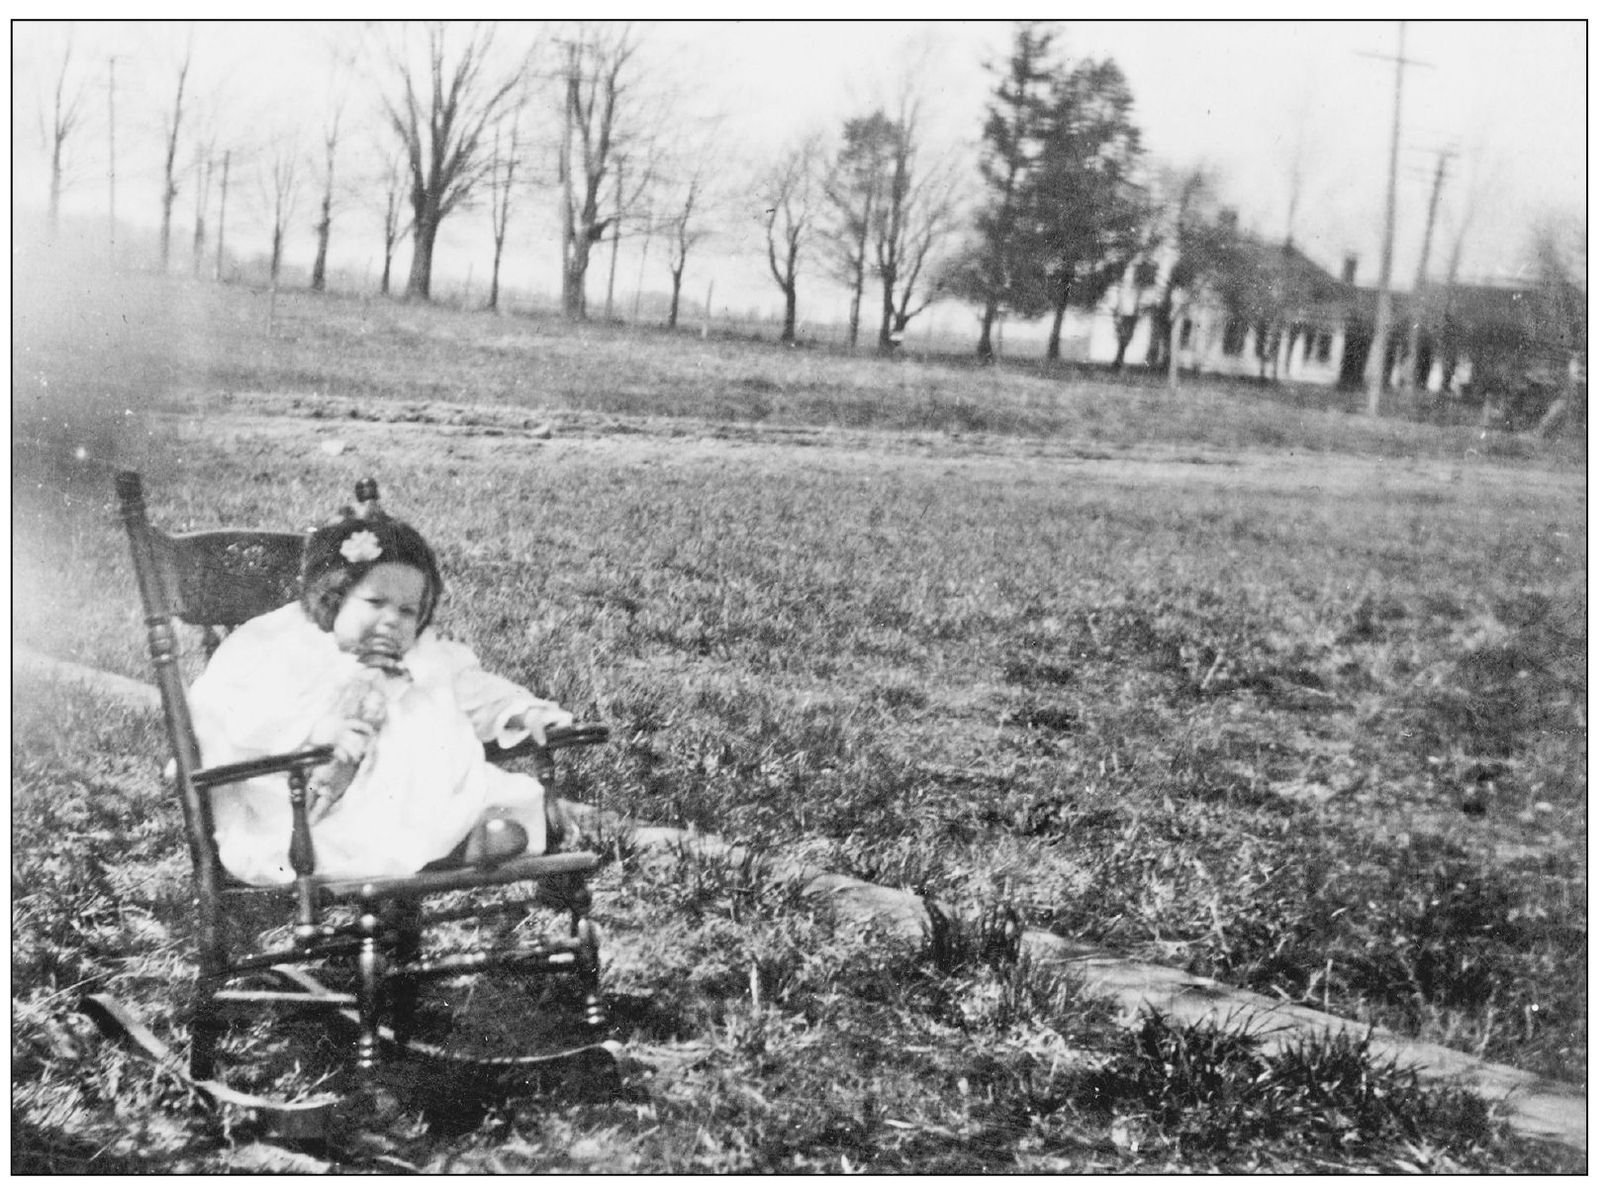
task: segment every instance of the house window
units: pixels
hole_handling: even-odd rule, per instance
[[[1181,349],[1190,347],[1192,336],[1193,327],[1193,322],[1191,318],[1187,317],[1182,320],[1179,338],[1179,344]]]
[[[1331,332],[1322,331],[1317,334],[1312,347],[1312,355],[1319,364],[1326,364],[1330,362],[1333,345],[1333,338]]]
[[[1248,327],[1245,321],[1238,317],[1231,317],[1225,327],[1223,338],[1223,354],[1230,356],[1238,356],[1243,353]]]

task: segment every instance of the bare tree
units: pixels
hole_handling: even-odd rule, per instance
[[[185,111],[185,93],[192,62],[193,31],[186,39],[183,59],[178,66],[171,114],[164,116],[163,132],[165,147],[160,238],[161,261],[164,272],[169,265],[173,208],[179,192],[177,165],[181,128]]]
[[[876,214],[886,200],[888,156],[898,132],[894,125],[880,109],[868,116],[852,118],[843,124],[842,140],[826,181],[826,194],[832,209],[831,243],[828,258],[831,275],[851,290],[847,344],[852,350],[858,342],[862,303],[870,264],[871,233]]]
[[[490,291],[487,308],[498,310],[500,295],[500,273],[517,174],[521,163],[521,148],[518,107],[504,126],[493,128],[492,164],[488,178],[494,250]]]
[[[707,194],[707,171],[701,162],[678,190],[678,198],[672,214],[666,224],[667,249],[672,288],[667,327],[674,329],[678,323],[681,291],[687,261],[692,248],[709,236],[709,228],[701,219]]]
[[[69,22],[59,68],[55,74],[51,112],[51,124],[46,136],[50,157],[49,207],[49,228],[53,235],[58,231],[61,198],[70,176],[67,152],[68,142],[82,122],[87,83],[81,75],[75,78],[72,64],[74,44],[73,27]]]
[[[1218,176],[1208,164],[1199,163],[1183,170],[1160,168],[1155,191],[1145,203],[1151,214],[1145,236],[1150,254],[1136,266],[1144,272],[1145,286],[1157,290],[1145,309],[1152,328],[1146,364],[1167,371],[1170,391],[1179,389],[1180,346],[1186,321],[1210,289],[1222,287],[1221,300],[1233,307],[1240,293],[1255,286],[1256,280],[1243,275],[1245,255],[1237,249],[1238,233],[1234,220],[1221,208]]]
[[[1286,186],[1286,200],[1284,241],[1288,244],[1294,243],[1298,214],[1312,171],[1314,148],[1312,112],[1314,104],[1311,79],[1306,79],[1299,100],[1291,112],[1289,130],[1282,152]]]
[[[885,353],[896,347],[910,320],[926,308],[937,295],[937,286],[927,282],[935,272],[930,267],[939,244],[956,228],[953,197],[957,183],[954,170],[941,163],[934,166],[923,166],[918,147],[919,103],[908,94],[902,100],[894,136],[888,145],[886,196],[871,225],[872,253],[883,296],[877,347]]]
[[[1586,416],[1585,385],[1588,345],[1587,318],[1587,236],[1585,219],[1578,214],[1556,210],[1544,214],[1532,223],[1527,264],[1524,270],[1535,291],[1528,318],[1537,375],[1551,392],[1550,404],[1535,428],[1539,436],[1549,436],[1568,424],[1584,427]]]
[[[393,269],[398,246],[411,227],[406,215],[408,209],[410,172],[405,148],[388,136],[379,143],[370,143],[363,147],[354,165],[346,171],[345,198],[371,214],[381,233],[382,245],[382,265],[379,280],[380,295],[391,295]]]
[[[192,276],[199,278],[205,251],[206,223],[206,207],[210,196],[214,157],[214,147],[212,142],[203,140],[196,143],[193,154],[193,165],[195,200],[192,242]]]
[[[1441,394],[1451,390],[1457,371],[1457,358],[1466,344],[1462,330],[1454,313],[1455,294],[1464,248],[1470,234],[1486,210],[1501,194],[1501,180],[1483,145],[1477,143],[1470,155],[1466,172],[1468,180],[1463,188],[1461,205],[1457,210],[1448,252],[1446,277],[1443,293],[1443,306],[1440,312],[1440,352],[1442,356]]]
[[[586,279],[593,247],[604,239],[616,215],[606,212],[605,181],[629,138],[628,102],[632,80],[630,71],[639,45],[631,25],[607,26],[580,21],[563,44],[562,87],[563,133],[559,153],[563,230],[562,253],[562,302],[565,315],[574,320],[587,318]]]
[[[326,271],[333,220],[333,210],[335,191],[335,165],[337,148],[340,140],[341,108],[338,104],[330,113],[322,134],[323,160],[323,183],[320,200],[319,219],[315,226],[317,243],[310,281],[310,290],[322,292],[326,289]]]
[[[215,176],[219,175],[221,162],[219,146],[225,139],[223,128],[226,122],[217,95],[206,97],[191,96],[190,169],[194,194],[193,223],[191,238],[191,274],[197,278],[201,277],[206,253],[206,241],[208,232],[207,215]],[[221,205],[219,213],[221,233],[222,210]]]
[[[661,229],[654,214],[656,190],[661,187],[666,167],[663,146],[657,139],[641,136],[635,138],[631,153],[617,152],[613,168],[614,180],[612,197],[614,212],[608,235],[610,243],[610,258],[605,310],[606,320],[614,316],[614,297],[619,250],[623,240],[639,237],[643,240],[642,254],[644,264],[653,238]],[[639,273],[639,297],[642,277]]]
[[[528,49],[515,64],[498,71],[493,63],[494,28],[480,23],[470,26],[460,47],[454,52],[447,24],[433,21],[427,27],[423,59],[411,58],[405,45],[388,47],[387,56],[394,87],[383,96],[387,116],[405,151],[409,175],[414,247],[406,292],[409,297],[429,299],[434,251],[441,222],[475,193],[490,169],[490,156],[485,131],[516,102],[531,54]]]
[[[271,145],[262,179],[263,201],[270,214],[271,230],[270,282],[277,285],[282,263],[286,235],[300,198],[300,153],[289,135],[279,138]]]
[[[232,151],[226,148],[223,156],[220,183],[219,211],[216,238],[216,251],[213,277],[215,281],[222,279],[224,258],[224,233],[227,210],[228,191]]]
[[[765,210],[767,261],[770,273],[783,294],[784,309],[780,341],[790,344],[796,340],[798,284],[807,242],[819,213],[822,179],[822,148],[820,136],[812,135],[799,141],[776,162],[762,180],[762,190],[769,204]]]
[[[357,62],[357,55],[350,41],[333,34],[324,40],[323,47],[328,64],[329,86],[325,103],[325,117],[322,132],[322,189],[319,206],[319,218],[315,226],[317,242],[310,282],[312,291],[326,290],[328,260],[338,197],[345,196],[347,191],[337,185],[336,172],[337,154],[343,141],[343,128],[350,92],[350,85]]]

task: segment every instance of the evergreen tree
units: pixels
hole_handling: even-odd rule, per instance
[[[1132,121],[1132,95],[1120,68],[1110,60],[1086,61],[1058,77],[1040,167],[1031,174],[1025,205],[1033,224],[1043,296],[1053,317],[1046,359],[1059,359],[1061,326],[1068,307],[1091,309],[1147,248],[1148,198],[1133,178],[1142,153],[1140,130]]]
[[[979,167],[989,198],[974,220],[977,236],[972,249],[951,278],[959,293],[982,304],[981,331],[975,352],[981,360],[993,359],[992,332],[1002,306],[1007,306],[1031,258],[1031,240],[1023,214],[1023,194],[1040,159],[1048,130],[1056,72],[1050,58],[1055,33],[1044,29],[1041,22],[1024,21],[1016,29],[1011,57],[998,67],[1000,74],[985,114],[983,154]]]

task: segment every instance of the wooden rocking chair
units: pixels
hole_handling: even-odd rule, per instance
[[[604,1061],[612,1070],[614,1046],[603,1039],[608,1018],[599,990],[599,950],[586,881],[601,859],[592,853],[524,854],[491,866],[439,866],[401,877],[336,879],[320,876],[308,818],[308,773],[333,757],[329,747],[316,747],[227,766],[203,767],[181,676],[177,619],[203,629],[208,657],[226,630],[296,599],[303,534],[231,529],[167,535],[149,523],[139,473],[122,472],[116,478],[117,497],[130,544],[147,626],[149,651],[171,745],[173,782],[183,813],[193,864],[198,968],[190,1011],[189,1081],[206,1096],[257,1110],[292,1138],[319,1137],[339,1099],[286,1103],[239,1092],[216,1079],[219,1038],[227,1028],[225,1008],[285,1005],[327,1009],[356,1024],[355,1065],[360,1082],[373,1084],[383,1045],[395,1053],[527,1077],[559,1061]],[[530,1056],[479,1058],[451,1054],[412,1038],[418,987],[423,981],[494,971],[574,976],[579,1037],[562,1050]],[[212,788],[272,773],[287,773],[294,827],[285,837],[296,882],[284,887],[253,887],[234,880],[220,865],[209,797]],[[538,907],[569,912],[569,934],[422,957],[426,926],[492,914],[517,916]],[[291,937],[279,948],[260,953],[231,932],[231,920],[265,899],[287,906]],[[162,1043],[110,995],[90,995],[84,1004],[105,1029],[132,1039],[149,1054],[167,1059]],[[488,756],[532,756],[543,783],[553,787],[551,751],[605,739],[602,727],[584,726],[549,732],[545,748],[530,743]],[[331,990],[311,971],[319,967],[355,970],[356,991]],[[376,508],[378,492],[372,479],[357,485],[360,509]],[[535,894],[488,891],[534,882]],[[446,909],[426,905],[445,892],[454,894]],[[239,985],[268,978],[280,989]]]

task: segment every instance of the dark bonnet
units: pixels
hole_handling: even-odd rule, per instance
[[[369,517],[351,517],[317,528],[309,534],[304,549],[301,573],[302,603],[309,616],[323,631],[330,631],[346,593],[374,567],[383,563],[399,563],[415,568],[426,576],[426,589],[419,622],[421,632],[429,623],[444,587],[435,555],[421,534],[407,523],[378,512]],[[368,531],[378,548],[378,555],[373,554],[375,546],[358,537]],[[358,542],[348,547],[349,554],[343,554],[342,548],[355,538]]]

